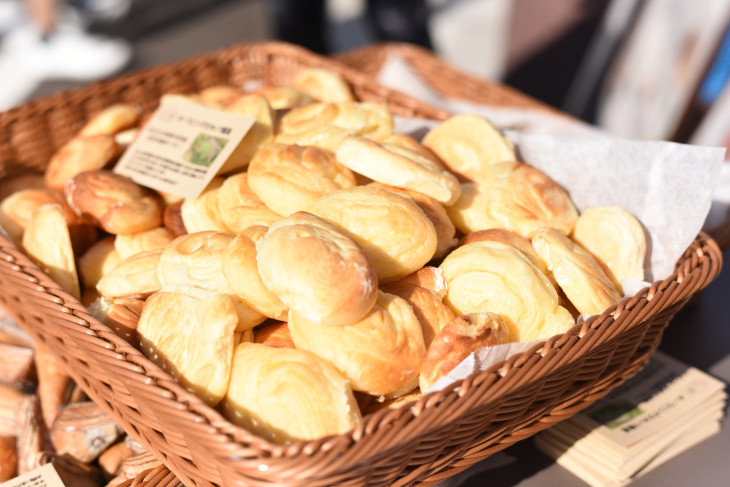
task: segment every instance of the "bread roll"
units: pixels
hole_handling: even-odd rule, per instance
[[[112,234],[123,234],[134,233],[159,227],[162,221],[163,204],[158,194],[133,182],[130,178],[105,170],[83,172],[70,179],[65,188],[65,193],[70,207],[79,214],[91,216],[101,228]]]
[[[258,150],[266,144],[272,141],[274,132],[274,114],[272,108],[265,97],[257,94],[246,94],[237,98],[225,107],[225,111],[253,117],[257,119],[219,171],[220,174],[226,174],[246,167]]]
[[[410,305],[400,297],[379,292],[376,304],[360,321],[348,326],[335,327],[318,324],[308,320],[294,311],[290,312],[289,327],[293,341],[298,349],[308,350],[331,363],[349,379],[353,390],[365,392],[372,395],[398,396],[411,391],[417,386],[419,370],[425,349],[421,327]]]
[[[157,277],[162,288],[167,289],[177,286],[194,287],[228,295],[231,299],[239,316],[239,321],[236,331],[245,331],[264,321],[265,316],[255,310],[236,293],[226,278],[226,273],[237,273],[240,269],[230,269],[224,271],[225,267],[235,265],[233,261],[227,261],[227,256],[236,251],[238,243],[245,243],[245,241],[237,242],[235,236],[224,232],[204,231],[178,237],[165,248],[161,255],[157,271]]]
[[[218,191],[218,207],[220,218],[230,232],[236,234],[251,226],[268,226],[282,217],[269,208],[265,204],[251,189],[248,183],[248,175],[245,171],[225,178]]]
[[[300,134],[305,135],[323,127],[330,126],[344,130],[349,135],[357,135],[377,140],[384,138],[393,132],[393,115],[385,105],[374,102],[352,102],[330,103],[316,103],[292,110],[281,118],[279,127],[280,133],[294,135]]]
[[[139,344],[139,338],[137,332],[139,319],[145,302],[141,299],[129,298],[109,298],[99,297],[87,306],[90,313],[97,319],[111,328],[113,332],[136,348]]]
[[[504,228],[529,238],[537,229],[550,226],[556,228],[565,234],[570,234],[578,214],[567,192],[546,175],[534,167],[520,163],[498,163],[489,166],[482,182],[462,184],[462,195],[455,204],[447,208],[447,212],[458,229],[465,233],[492,228]]]
[[[254,342],[272,347],[283,348],[296,348],[292,339],[287,322],[277,321],[267,321],[258,326],[254,330]]]
[[[332,154],[319,148],[293,145],[270,144],[257,152],[248,169],[248,183],[251,189],[267,206],[280,215],[287,216],[298,211],[307,211],[322,195],[335,190],[351,187],[357,184],[354,175],[348,168],[340,165]]]
[[[314,98],[308,94],[292,86],[285,85],[283,86],[267,86],[259,89],[255,93],[265,97],[273,110],[286,110],[307,105],[316,102]]]
[[[185,229],[187,233],[193,233],[205,231],[231,232],[228,226],[223,222],[223,218],[219,206],[219,199],[220,189],[225,179],[221,177],[214,177],[202,193],[196,198],[186,198],[183,202],[180,208],[180,212]]]
[[[257,259],[256,243],[246,233],[242,232],[231,243],[221,256],[223,274],[232,291],[249,306],[266,317],[282,320],[286,319],[288,308],[280,299],[265,286],[259,274]]]
[[[222,404],[223,414],[232,422],[246,428],[270,441],[281,443],[317,438],[349,431],[360,421],[361,415],[347,380],[331,364],[306,351],[284,348],[274,348],[259,344],[244,343],[237,346],[234,352],[230,385]]]
[[[467,114],[462,114],[453,116],[429,131],[423,138],[422,144],[432,150],[439,158],[445,162],[449,169],[467,181],[477,181],[482,180],[491,164],[510,161],[516,161],[513,145],[485,118],[477,115]]]
[[[3,183],[0,187],[0,201],[2,201],[9,196],[16,192],[31,189],[46,189],[44,175],[35,173],[29,173],[8,177],[3,179]]]
[[[120,261],[118,265],[101,277],[96,286],[96,288],[103,297],[140,297],[144,298],[162,289],[157,276],[157,270],[163,250],[154,250],[135,254]]]
[[[378,141],[382,143],[396,145],[416,152],[429,159],[440,168],[445,170],[448,169],[445,163],[430,149],[421,144],[421,143],[411,136],[403,133],[392,133]]]
[[[345,138],[349,135],[347,130],[331,125],[318,125],[305,131],[293,133],[279,133],[274,137],[274,142],[286,145],[298,145],[316,147],[334,153]]]
[[[322,68],[304,68],[296,77],[294,83],[294,87],[311,96],[317,100],[325,102],[340,102],[353,101],[355,98],[347,82],[338,74],[333,71]]]
[[[121,151],[113,136],[102,134],[97,135],[81,136],[74,138],[58,150],[51,158],[45,172],[45,181],[48,188],[62,190],[68,181],[81,172],[102,169],[119,156]]]
[[[558,294],[545,275],[536,268],[521,251],[499,242],[483,241],[468,244],[458,248],[446,257],[441,265],[448,287],[444,302],[458,315],[487,311],[499,314],[510,329],[509,341],[527,341],[544,339],[566,331],[575,324],[571,314],[559,304]]]
[[[159,227],[153,229],[135,233],[134,234],[116,235],[114,239],[114,246],[119,256],[123,259],[140,252],[162,249],[175,238],[170,231],[163,227]]]
[[[419,153],[394,144],[380,144],[362,137],[354,136],[348,136],[337,149],[336,156],[338,161],[352,170],[373,180],[389,185],[404,188],[423,193],[446,205],[453,204],[459,197],[461,190],[458,180],[450,173],[442,169],[430,159],[423,156]]]
[[[339,226],[360,245],[375,269],[380,281],[384,282],[401,278],[419,269],[432,259],[436,250],[438,241],[434,226],[425,214],[411,199],[378,187],[370,186],[358,186],[332,192],[320,198],[312,208],[311,212]]]
[[[396,295],[404,299],[412,308],[422,328],[424,343],[427,349],[429,347],[433,339],[445,325],[455,317],[454,313],[449,307],[442,303],[441,299],[433,292],[424,288],[410,284],[405,281],[401,280],[396,282],[385,284],[382,289],[383,292]]]
[[[404,405],[420,399],[423,395],[419,388],[417,388],[412,391],[399,397],[387,399],[383,397],[375,398],[368,403],[366,408],[362,409],[364,417],[365,416],[373,414],[384,409],[396,409]]]
[[[371,265],[360,247],[334,225],[316,216],[303,212],[299,212],[273,223],[258,247],[258,268],[263,283],[288,307],[312,322],[328,325],[344,326],[357,322],[371,309],[377,297],[377,279]]]
[[[624,279],[644,281],[644,266],[647,244],[644,230],[640,222],[629,212],[617,206],[587,208],[578,218],[572,233],[572,238],[593,255],[599,262],[607,266],[613,279],[619,282]]]
[[[79,136],[109,135],[113,135],[135,126],[138,122],[140,117],[140,110],[131,104],[119,103],[107,107],[93,116],[84,126],[79,132]]]
[[[115,236],[108,236],[90,247],[78,260],[78,269],[82,282],[86,288],[91,288],[95,287],[101,278],[112,270],[121,262],[122,258],[115,248]]]
[[[25,252],[36,264],[46,274],[66,292],[80,301],[80,289],[73,251],[68,226],[60,205],[49,204],[40,206],[34,211],[22,237],[22,246]]]
[[[79,219],[67,205],[61,193],[44,188],[37,189],[25,189],[14,192],[3,200],[0,204],[0,225],[16,245],[20,245],[23,233],[31,220],[33,212],[41,206],[48,204],[55,204],[61,207],[67,223],[71,224]]]
[[[163,225],[174,237],[187,234],[187,233],[182,216],[182,205],[184,201],[180,199],[180,201],[173,203],[167,205],[163,213]]]
[[[184,388],[197,395],[212,407],[218,404],[225,394],[230,377],[233,352],[233,336],[239,318],[229,296],[197,289],[187,294],[172,292],[155,293],[146,300],[139,322],[138,329],[141,351],[150,359],[170,374]]]
[[[607,308],[620,301],[621,296],[611,280],[605,273],[599,263],[592,257],[590,253],[553,228],[544,228],[537,231],[532,240],[534,246],[540,256],[547,264],[557,282],[578,311],[589,315],[600,314]]]
[[[225,108],[225,107],[244,94],[242,90],[236,87],[227,85],[215,85],[201,90],[198,94],[203,100],[217,104]]]
[[[445,297],[447,289],[447,284],[444,276],[443,271],[440,267],[428,266],[424,266],[413,273],[398,280],[395,284],[411,285],[427,289],[432,292],[441,299]]]
[[[445,325],[436,336],[428,348],[422,364],[419,379],[419,386],[421,391],[428,392],[435,382],[441,377],[446,375],[458,365],[471,353],[481,348],[509,342],[509,329],[502,318],[498,314],[487,312],[481,312],[462,315],[456,317]]]
[[[443,205],[428,195],[415,191],[381,184],[373,182],[368,184],[380,186],[389,191],[401,194],[410,198],[415,202],[433,224],[437,237],[437,247],[433,258],[442,258],[459,243],[456,237],[456,228],[447,213]]]

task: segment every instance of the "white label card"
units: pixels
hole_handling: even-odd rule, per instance
[[[128,177],[139,184],[159,191],[187,198],[198,197],[226,161],[256,121],[254,117],[246,116],[200,105],[174,97],[169,98],[163,97],[161,104],[115,166],[114,172]]]
[[[1,484],[0,487],[66,487],[51,463],[48,463],[44,465],[12,479]]]

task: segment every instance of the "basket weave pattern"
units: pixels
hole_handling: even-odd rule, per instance
[[[43,344],[66,364],[68,371],[90,397],[115,418],[124,429],[167,465],[147,472],[126,485],[177,485],[178,480],[190,486],[233,485],[432,485],[590,405],[642,368],[658,345],[665,325],[690,297],[714,279],[721,269],[721,253],[713,240],[701,233],[676,265],[675,274],[560,335],[487,370],[399,409],[382,411],[367,417],[352,432],[288,445],[274,445],[230,423],[195,396],[184,390],[169,376],[89,314],[79,302],[58,287],[6,238],[0,237],[0,301],[36,341]],[[42,170],[52,152],[72,136],[94,111],[117,101],[137,102],[145,111],[151,111],[162,93],[191,92],[218,84],[242,84],[251,81],[273,84],[289,83],[302,67],[321,66],[336,70],[350,83],[359,99],[384,101],[396,114],[443,119],[446,114],[391,90],[378,86],[360,72],[280,42],[237,46],[185,62],[105,82],[21,106],[0,115],[0,177],[29,170]],[[507,90],[505,97],[518,96]]]

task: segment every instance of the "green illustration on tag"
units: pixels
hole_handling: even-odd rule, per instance
[[[193,164],[205,167],[209,167],[228,142],[228,139],[211,135],[200,133],[193,141],[188,149],[184,153],[183,158],[187,161]]]

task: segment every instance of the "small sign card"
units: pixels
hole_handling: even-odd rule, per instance
[[[66,487],[51,463],[48,463],[40,467],[34,469],[10,480],[0,484],[0,487]]]
[[[198,197],[229,157],[255,122],[255,118],[200,105],[174,97],[163,97],[161,104],[115,166],[114,172],[128,177],[139,184],[163,192],[187,198]]]

